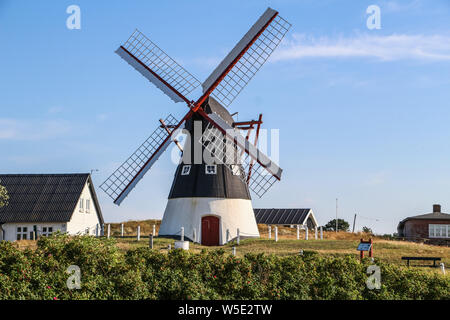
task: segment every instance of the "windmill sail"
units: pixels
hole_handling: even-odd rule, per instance
[[[200,81],[187,71],[154,43],[138,30],[136,30],[125,43],[116,50],[116,53],[174,101],[175,102],[183,102],[189,103],[186,96],[200,85]]]
[[[139,181],[168,147],[171,143],[170,134],[162,126],[158,126],[154,132],[144,142],[126,161],[103,182],[100,188],[113,199],[115,204],[120,205],[120,204]],[[168,124],[176,124],[178,122],[171,114],[163,121]]]
[[[208,126],[203,135],[200,142],[215,158],[218,163],[224,163],[229,170],[235,171],[236,157],[246,174],[240,175],[241,179],[247,183],[249,187],[258,197],[262,197],[276,181],[281,180],[282,169],[266,155],[244,137],[243,137],[239,131],[231,126],[217,114],[209,114],[207,119],[209,122]],[[251,175],[247,173],[251,170]],[[224,137],[226,142],[224,143]]]
[[[203,92],[213,89],[212,95],[225,106],[228,107],[265,62],[276,48],[291,26],[288,22],[279,16],[277,12],[269,7],[212,73],[202,84]]]

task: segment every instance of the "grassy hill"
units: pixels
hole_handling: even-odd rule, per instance
[[[361,238],[367,239],[371,236],[374,242],[374,257],[382,261],[399,265],[406,265],[405,261],[400,260],[402,256],[436,256],[441,258],[446,267],[450,270],[450,247],[436,246],[404,241],[387,240],[383,238],[362,233],[338,232],[324,232],[324,240],[314,240],[314,232],[309,232],[309,240],[304,240],[304,231],[301,231],[301,240],[296,240],[296,228],[279,227],[279,242],[273,240],[274,234],[272,230],[272,239],[268,239],[267,225],[259,225],[261,238],[241,240],[240,244],[237,248],[237,256],[241,257],[248,253],[259,253],[274,254],[278,256],[289,256],[298,255],[300,250],[316,252],[322,256],[340,257],[350,255],[358,258],[359,253],[356,249]],[[161,220],[146,220],[144,221],[130,221],[124,222],[124,235],[132,238],[120,238],[120,223],[111,223],[111,237],[116,238],[117,246],[123,251],[149,246],[148,236],[152,231],[153,225],[155,225],[157,235]],[[236,243],[232,242],[224,246],[218,247],[209,247],[190,243],[190,252],[210,251],[222,248],[227,251],[231,252]],[[173,245],[176,240],[154,237],[154,248],[165,253],[169,244]],[[20,248],[35,248],[36,242],[24,240],[15,243]],[[136,241],[137,228],[138,224],[141,228],[141,241]],[[421,268],[421,270],[440,272],[439,268]],[[413,265],[429,265],[429,262],[414,262]]]
[[[338,232],[324,232],[324,240],[315,240],[314,232],[309,231],[309,240],[304,240],[304,230],[300,235],[301,240],[296,240],[296,228],[278,227],[279,241],[273,241],[274,233],[272,229],[272,239],[268,239],[268,229],[266,225],[258,225],[261,237],[260,239],[250,239],[242,240],[237,248],[237,256],[243,256],[247,253],[265,253],[280,256],[298,255],[300,250],[314,251],[324,256],[341,256],[350,255],[358,257],[359,253],[356,249],[361,238],[367,239],[371,236],[374,241],[374,257],[378,258],[383,261],[399,265],[405,265],[405,261],[400,260],[402,256],[434,256],[441,257],[445,265],[450,267],[450,248],[403,241],[387,240],[383,238],[362,233]],[[151,233],[154,223],[158,234],[160,220],[147,220],[143,221],[130,221],[124,222],[125,236],[136,236],[137,225],[141,226],[141,236],[145,236]],[[123,250],[148,246],[148,239],[142,237],[139,243],[135,238],[117,238],[117,246]],[[155,237],[153,247],[166,253],[169,243],[173,246],[174,240]],[[220,247],[208,247],[191,243],[190,250],[196,252],[214,250]],[[111,224],[111,235],[120,236],[120,223]],[[230,243],[220,248],[231,251],[235,243]],[[428,262],[418,262],[413,265],[428,265]],[[438,269],[426,268],[423,270],[434,270],[440,273]]]

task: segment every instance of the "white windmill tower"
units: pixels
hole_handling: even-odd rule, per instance
[[[117,49],[116,53],[166,94],[175,102],[185,102],[189,110],[179,122],[171,115],[167,116],[150,136],[100,187],[119,205],[171,143],[175,142],[183,153],[182,161],[177,168],[159,232],[160,236],[179,237],[181,227],[184,227],[186,237],[194,240],[194,233],[201,244],[218,245],[235,238],[238,228],[242,237],[260,237],[251,203],[250,190],[260,197],[277,181],[281,179],[282,170],[256,147],[260,127],[262,123],[262,115],[255,121],[235,122],[226,109],[264,63],[279,44],[290,27],[289,23],[278,15],[278,11],[268,8],[206,80],[202,83],[203,93],[195,102],[185,97],[200,85],[199,81],[171,58],[155,44],[140,32],[136,30],[126,42]],[[189,136],[183,147],[174,137],[176,132],[184,127]],[[252,129],[257,129],[254,143],[249,141],[250,133]],[[241,134],[241,130],[248,130],[245,137]],[[211,155],[205,158],[204,154]]]

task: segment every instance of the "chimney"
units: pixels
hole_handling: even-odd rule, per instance
[[[440,213],[441,211],[441,205],[437,204],[434,204],[433,207],[433,213]]]

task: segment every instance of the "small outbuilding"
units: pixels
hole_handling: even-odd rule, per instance
[[[254,209],[255,216],[257,224],[277,225],[288,226],[292,226],[299,225],[303,228],[313,229],[319,226],[313,212],[311,209],[291,208],[287,209],[277,208],[271,208],[269,209]]]
[[[74,235],[79,234],[101,235],[103,223],[104,223],[101,210],[90,175],[91,174],[0,174],[0,184],[6,187],[9,196],[8,205],[0,208],[0,239],[9,241],[31,239],[35,236],[47,236],[57,231]]]
[[[397,228],[399,236],[410,240],[421,239],[437,239],[446,240],[450,239],[450,214],[444,213],[441,212],[441,207],[438,203],[433,206],[433,212],[406,218],[399,223]]]

